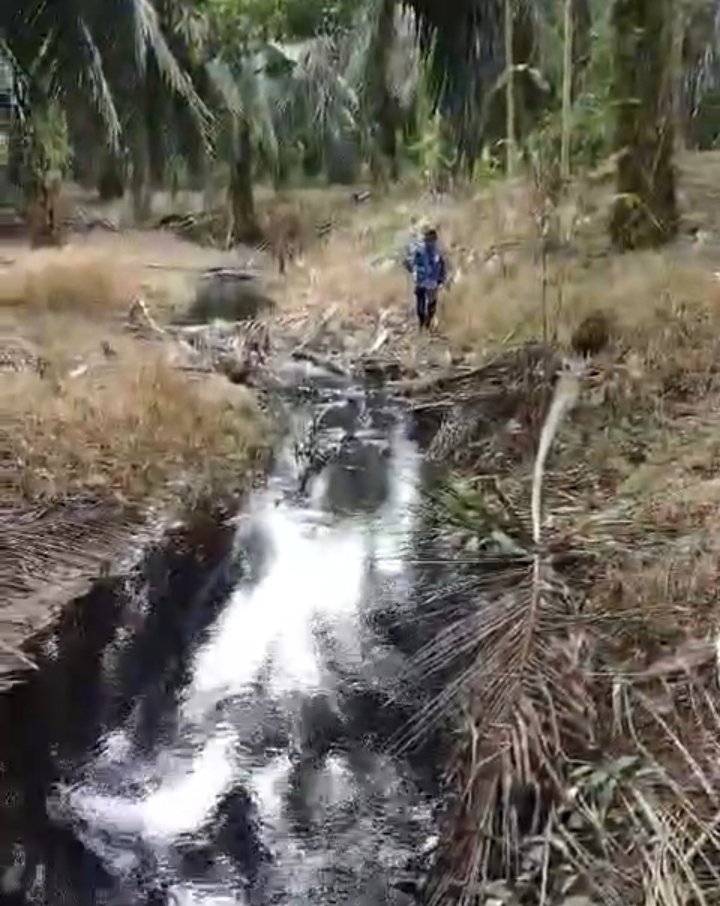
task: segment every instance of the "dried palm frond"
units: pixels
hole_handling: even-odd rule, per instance
[[[578,388],[577,374],[559,380],[542,431],[532,487],[532,539],[523,534],[523,552],[501,557],[480,552],[474,559],[481,578],[467,573],[440,593],[431,606],[442,627],[411,661],[410,677],[437,678],[443,687],[406,730],[402,743],[412,745],[449,717],[462,739],[451,760],[448,780],[455,795],[445,819],[445,836],[426,891],[429,903],[478,904],[497,900],[535,904],[574,902],[620,904],[701,904],[717,902],[720,891],[720,784],[720,710],[717,706],[718,674],[716,638],[689,638],[664,649],[653,660],[639,643],[627,654],[616,645],[618,635],[634,633],[640,611],[581,613],[579,599],[555,571],[545,551],[541,494],[547,453]],[[594,540],[594,549],[617,550],[604,538]]]
[[[578,604],[541,552],[542,530],[541,494],[546,458],[562,420],[577,396],[579,375],[569,372],[560,377],[542,430],[533,479],[532,500],[532,535],[525,553],[481,555],[476,560],[477,577],[463,593],[450,620],[411,661],[410,676],[441,677],[441,691],[422,708],[397,742],[401,747],[417,744],[443,720],[464,714],[469,733],[454,758],[450,773],[458,792],[458,804],[448,823],[451,829],[430,890],[431,902],[442,902],[448,894],[461,903],[475,902],[479,888],[493,866],[493,874],[510,877],[517,874],[516,858],[522,837],[537,823],[529,812],[544,812],[560,803],[564,780],[556,766],[595,748],[593,708],[584,673],[586,650],[582,636],[567,636]]]
[[[525,447],[535,443],[552,394],[552,381],[561,363],[553,349],[541,344],[529,343],[508,350],[484,365],[464,373],[444,377],[414,388],[415,415],[419,422],[440,423],[427,453],[430,462],[459,462],[476,457],[474,447],[494,432],[500,440],[505,426],[512,422],[522,430],[509,441],[512,448],[519,439],[524,454]]]

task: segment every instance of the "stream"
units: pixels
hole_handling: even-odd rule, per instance
[[[290,363],[286,370],[289,429],[265,485],[252,494],[241,514],[225,522],[201,515],[196,526],[175,526],[129,573],[100,580],[90,594],[73,604],[37,654],[41,669],[0,701],[0,871],[0,904],[151,906],[203,904],[351,904],[361,906],[413,903],[412,887],[398,881],[414,871],[433,844],[442,745],[436,740],[406,756],[387,746],[424,695],[402,693],[397,681],[411,652],[419,588],[411,554],[419,528],[417,510],[422,481],[422,457],[409,435],[402,408],[377,389],[351,384],[302,363]]]

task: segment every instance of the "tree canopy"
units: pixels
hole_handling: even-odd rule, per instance
[[[216,160],[236,163],[237,135],[247,133],[249,179],[262,175],[280,183],[293,173],[357,176],[359,167],[367,166],[375,178],[398,178],[403,159],[422,169],[444,167],[469,174],[482,154],[503,160],[502,148],[513,141],[528,155],[539,142],[560,143],[562,104],[566,14],[572,22],[569,135],[572,156],[583,164],[592,162],[625,140],[615,127],[623,101],[636,102],[617,82],[623,63],[623,22],[644,23],[653,11],[636,0],[468,0],[174,0],[6,0],[0,7],[1,50],[17,72],[24,106],[43,121],[58,122],[47,110],[54,105],[61,110],[75,167],[102,159],[114,170],[130,169],[139,198],[146,183],[164,181],[179,161],[187,173],[205,173]],[[674,49],[663,71],[674,87],[656,104],[658,88],[647,103],[655,118],[670,116],[683,142],[697,141],[705,99],[720,87],[716,0],[677,0],[652,24],[656,41]],[[627,61],[625,84],[645,85],[639,70],[651,57]],[[712,143],[711,126],[703,113],[702,141]]]

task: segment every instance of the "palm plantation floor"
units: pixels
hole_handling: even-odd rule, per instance
[[[522,569],[533,567],[516,587],[537,589],[533,563],[541,556],[552,633],[542,619],[526,625],[528,613],[545,613],[517,598],[529,651],[541,651],[520,690],[503,700],[517,718],[517,702],[534,703],[518,723],[528,741],[527,766],[561,798],[581,788],[582,809],[605,834],[609,814],[634,841],[654,826],[653,840],[611,871],[579,829],[560,874],[590,875],[591,887],[604,875],[617,896],[633,899],[646,878],[632,866],[660,858],[660,847],[684,813],[683,835],[714,840],[711,764],[716,742],[707,695],[716,618],[720,546],[717,515],[720,438],[718,431],[720,328],[720,207],[715,196],[720,156],[706,153],[684,159],[681,184],[686,221],[694,230],[663,251],[617,257],[608,252],[605,230],[610,185],[601,173],[578,184],[558,218],[562,221],[555,247],[543,256],[536,228],[537,199],[523,183],[485,188],[471,198],[430,200],[406,189],[358,208],[325,241],[314,244],[284,278],[267,277],[279,310],[270,320],[274,346],[305,349],[345,367],[369,357],[403,372],[408,390],[441,415],[472,422],[473,429],[444,451],[455,506],[450,517],[446,500],[438,505],[450,558],[482,560],[488,538],[505,537],[525,551]],[[167,499],[166,489],[201,466],[210,486],[222,485],[231,461],[234,475],[249,473],[263,435],[252,393],[215,379],[186,377],[166,361],[165,346],[128,338],[123,329],[131,297],[140,290],[157,320],[165,324],[188,288],[138,276],[140,267],[117,267],[129,242],[141,260],[162,257],[148,235],[103,239],[101,249],[35,253],[3,283],[3,331],[28,362],[46,361],[44,372],[15,366],[5,374],[10,473],[8,510],[13,527],[17,503],[43,516],[72,502],[129,506]],[[562,351],[575,325],[599,307],[613,319],[613,344],[584,371],[578,404],[558,430],[544,481],[542,551],[528,547],[532,466],[553,382],[517,366],[516,347],[538,337]],[[397,260],[413,218],[430,214],[437,222],[453,266],[455,281],[442,299],[437,334],[420,337],[411,319],[409,286]],[[551,717],[538,702],[557,703],[549,675],[576,680],[576,723],[540,731]],[[578,764],[605,772],[613,806],[599,814],[595,786],[582,786]],[[486,777],[472,772],[478,752],[460,744],[457,765],[465,793]],[[462,874],[477,863],[478,853],[455,840],[456,871]],[[465,383],[423,385],[423,378],[465,370]],[[477,822],[474,799],[464,799],[454,828]],[[673,855],[668,884],[696,869]],[[643,812],[633,787],[649,802],[643,783],[652,776],[654,808]],[[557,658],[555,674],[536,669],[550,651]],[[476,741],[483,734],[481,694],[474,718]],[[13,528],[9,556],[28,544]],[[688,696],[698,704],[692,722],[682,711]],[[591,742],[573,752],[567,732]],[[186,245],[175,247],[175,262],[191,253]],[[55,556],[39,546],[38,565]],[[472,371],[494,360],[495,373]],[[503,763],[510,776],[518,769],[513,759]],[[551,779],[544,772],[554,760],[559,768]]]

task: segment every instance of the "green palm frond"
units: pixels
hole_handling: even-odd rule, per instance
[[[263,53],[257,52],[238,59],[233,65],[221,58],[212,59],[206,67],[210,82],[227,120],[231,137],[237,133],[239,124],[246,123],[250,126],[255,146],[273,170],[277,168],[280,156],[278,125],[284,102],[284,94],[277,80],[269,75],[267,59]]]
[[[181,68],[170,48],[163,31],[158,13],[150,0],[133,0],[132,5],[135,36],[136,57],[140,74],[145,74],[148,50],[152,52],[159,72],[166,82],[172,93],[184,99],[201,123],[208,123],[211,119],[210,111],[199,96],[188,73]]]
[[[111,147],[118,148],[121,130],[121,124],[113,97],[113,92],[104,72],[102,57],[90,31],[83,22],[80,27],[80,31],[88,56],[88,65],[80,72],[81,84],[84,80],[88,85],[97,110],[102,120],[106,125],[108,141]]]
[[[119,109],[137,106],[139,87],[146,79],[150,57],[168,94],[184,101],[201,130],[206,130],[211,122],[210,111],[199,95],[190,76],[171,48],[165,24],[152,0],[53,0],[6,0],[0,7],[0,30],[34,97],[79,97],[84,91],[105,126],[110,145],[117,145],[125,115]]]

